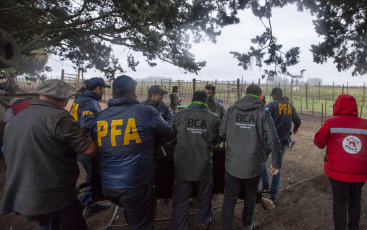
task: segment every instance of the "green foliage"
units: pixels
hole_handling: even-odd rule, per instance
[[[250,47],[248,52],[242,53],[235,51],[231,52],[245,71],[253,64],[261,68],[265,66],[263,78],[287,75],[296,78],[302,77],[302,72],[298,74],[289,73],[288,68],[299,63],[299,47],[294,47],[286,51],[282,49],[282,44],[278,44],[271,26],[272,9],[296,3],[299,10],[307,10],[317,17],[314,23],[316,32],[325,40],[311,47],[315,62],[321,64],[332,58],[340,72],[354,67],[353,75],[364,75],[367,70],[367,42],[365,38],[367,27],[366,15],[367,1],[343,0],[240,0],[193,0],[189,1],[169,0],[68,0],[61,1],[49,0],[1,0],[0,5],[0,28],[12,34],[21,47],[23,56],[32,56],[32,51],[42,49],[48,54],[57,54],[62,59],[69,59],[79,68],[86,70],[93,67],[105,73],[108,78],[113,78],[117,72],[124,72],[125,70],[113,53],[111,44],[125,46],[125,50],[141,52],[150,66],[155,66],[157,59],[173,64],[187,72],[196,73],[206,65],[206,61],[197,61],[190,51],[192,41],[199,42],[207,39],[214,42],[221,32],[220,28],[240,22],[237,15],[240,10],[249,9],[263,22],[265,32],[251,40],[254,45]],[[127,67],[135,70],[139,63],[129,51],[126,57],[128,63]],[[38,72],[44,68],[44,61],[39,61],[39,67],[32,72]],[[20,70],[27,64],[22,62]],[[30,68],[24,68],[24,72],[29,72]]]

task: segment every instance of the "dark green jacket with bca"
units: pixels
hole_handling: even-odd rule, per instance
[[[220,121],[216,115],[210,111],[208,109],[206,104],[199,102],[194,102],[185,109],[178,112],[175,116],[172,123],[172,127],[176,133],[177,143],[175,150],[174,157],[175,175],[184,180],[189,181],[197,181],[209,175],[212,170],[212,153],[213,148],[212,146],[219,143],[219,131]]]
[[[230,107],[224,117],[220,129],[220,134],[223,139],[226,138],[227,142],[225,166],[227,172],[231,175],[238,178],[245,179],[251,178],[257,176],[263,172],[266,158],[265,147],[264,134],[266,135],[269,146],[273,146],[272,164],[275,168],[279,168],[281,164],[280,143],[279,138],[276,131],[275,126],[270,114],[263,106],[260,98],[252,95],[246,95],[245,97],[235,102],[235,104]]]
[[[223,105],[221,105],[218,101],[217,102],[213,96],[212,98],[208,99],[208,104],[209,110],[216,114],[220,120],[221,120],[226,112],[226,111]]]

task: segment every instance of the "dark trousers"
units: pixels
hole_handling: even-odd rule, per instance
[[[349,230],[358,230],[359,226],[361,210],[361,194],[362,188],[365,182],[352,183],[353,182],[344,182],[333,179],[329,177],[333,195],[333,217],[335,228],[335,230],[345,230],[347,226]]]
[[[154,187],[152,182],[135,188],[125,189],[112,189],[103,187],[103,192],[106,198],[110,200],[117,205],[124,208],[124,214],[130,230],[149,230],[154,229],[153,224],[155,218],[156,206],[156,199]]]
[[[173,214],[173,228],[176,230],[184,230],[188,229],[189,218],[189,214],[190,198],[193,185],[197,186],[198,190],[198,194],[197,201],[199,208],[198,212],[197,217],[199,224],[207,223],[212,214],[211,211],[211,203],[213,182],[213,178],[211,174],[210,175],[198,181],[186,181],[176,176],[173,188],[173,197],[172,202]]]
[[[244,196],[244,206],[242,216],[242,222],[244,226],[250,225],[252,222],[253,218],[252,218],[256,200],[258,186],[260,181],[261,175],[252,178],[246,179],[242,179],[234,177],[225,171],[225,187],[224,194],[222,211],[223,225],[223,230],[232,230],[233,228],[234,212],[237,199],[241,188],[243,188]]]
[[[50,214],[30,217],[24,216],[29,221],[33,221],[37,222],[41,229],[42,230],[86,230],[87,228],[86,222],[82,214],[83,208],[81,202],[76,198],[69,206],[59,211]]]

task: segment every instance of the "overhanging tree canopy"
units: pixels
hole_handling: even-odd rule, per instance
[[[300,10],[307,9],[316,16],[315,25],[315,31],[324,38],[324,42],[315,45],[311,48],[314,54],[314,62],[323,64],[329,58],[333,59],[340,71],[354,67],[353,74],[366,74],[366,13],[367,5],[366,1],[316,0],[276,0],[270,1],[248,0],[196,0],[190,1],[168,0],[149,0],[145,1],[133,0],[66,0],[62,1],[50,0],[17,1],[11,0],[2,0],[0,4],[0,27],[12,34],[19,44],[25,57],[35,50],[44,49],[49,53],[58,54],[61,58],[70,60],[79,68],[88,69],[93,67],[105,73],[107,77],[114,77],[116,71],[124,71],[112,50],[111,44],[124,46],[129,50],[141,52],[146,57],[146,61],[152,66],[156,65],[154,60],[159,59],[177,66],[189,72],[197,73],[205,65],[205,61],[197,61],[190,51],[192,41],[198,42],[207,39],[214,42],[220,34],[220,30],[223,26],[239,23],[237,16],[238,10],[249,9],[264,22],[265,32],[252,40],[255,45],[246,54],[235,51],[231,52],[245,70],[254,63],[261,68],[264,64],[274,68],[264,70],[264,77],[272,77],[278,74],[287,74],[294,77],[300,77],[302,73],[298,75],[289,73],[287,68],[299,62],[299,48],[295,47],[287,51],[282,51],[282,44],[277,44],[275,36],[276,32],[271,30],[271,13],[272,9],[290,4],[297,4]],[[138,63],[131,54],[127,54],[128,67],[134,70]]]

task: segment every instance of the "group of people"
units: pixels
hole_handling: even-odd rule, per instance
[[[213,148],[226,140],[225,171],[225,185],[222,211],[223,229],[233,230],[234,210],[240,191],[244,200],[242,222],[245,229],[254,229],[258,224],[253,215],[257,192],[270,193],[271,201],[277,203],[282,161],[290,141],[291,132],[296,134],[301,124],[301,120],[292,105],[284,98],[282,90],[277,86],[271,90],[272,100],[268,105],[259,86],[252,84],[247,87],[245,96],[237,101],[226,111],[222,105],[215,100],[215,86],[207,85],[204,90],[194,92],[191,103],[179,112],[177,107],[181,100],[177,86],[170,95],[171,107],[163,102],[163,96],[169,93],[156,84],[148,90],[149,99],[141,103],[137,100],[135,80],[123,74],[114,80],[112,88],[112,98],[108,102],[108,109],[101,110],[98,102],[108,86],[101,78],[90,78],[75,100],[69,113],[65,108],[69,99],[77,93],[71,86],[61,80],[46,80],[36,89],[40,99],[27,104],[9,122],[4,140],[4,156],[8,167],[1,213],[16,212],[30,221],[36,221],[42,229],[87,229],[85,218],[110,207],[110,203],[93,202],[91,198],[91,169],[89,157],[98,157],[100,176],[104,196],[113,203],[124,208],[124,214],[130,229],[153,229],[156,207],[156,198],[154,190],[154,178],[156,166],[156,147],[170,141],[176,143],[174,155],[175,181],[173,186],[172,217],[174,229],[188,229],[190,196],[193,185],[198,188],[197,204],[199,208],[197,218],[199,229],[206,229],[212,220],[211,204],[213,183],[212,168]],[[360,190],[367,178],[365,162],[359,162],[358,167],[343,164],[342,160],[328,152],[325,169],[332,185],[334,198],[334,218],[336,225],[346,227],[345,193],[352,205],[360,202]],[[350,116],[351,123],[357,128],[351,130],[341,121],[331,118],[315,136],[315,142],[320,148],[340,140],[340,132],[351,132],[364,135],[357,127],[366,123],[353,113],[346,112],[345,100],[353,104],[353,99],[337,99],[337,115]],[[364,151],[365,136],[349,137],[343,141],[352,146],[350,159]],[[79,174],[77,160],[81,162],[86,172],[87,188],[78,200],[75,184]],[[348,227],[357,222],[358,207],[348,211]],[[268,170],[266,163],[270,153],[272,153],[271,165]],[[346,175],[338,171],[339,166],[344,167]],[[341,192],[352,189],[356,193]],[[268,172],[273,177],[270,185]],[[341,156],[342,149],[335,147]],[[263,185],[259,191],[260,179]],[[84,217],[82,213],[86,206]]]

